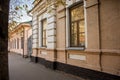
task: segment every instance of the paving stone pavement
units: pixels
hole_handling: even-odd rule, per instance
[[[9,76],[10,80],[86,80],[79,77],[78,77],[62,72],[49,69],[38,63],[34,63],[29,60],[31,59],[26,58],[28,59],[22,58],[22,56],[14,53],[9,53]]]

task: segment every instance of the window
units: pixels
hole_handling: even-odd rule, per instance
[[[15,39],[15,43],[16,41],[15,45],[16,47],[15,48],[17,49],[17,39]]]
[[[46,42],[47,44],[46,39],[46,31],[47,23],[47,19],[43,19],[45,20],[42,20],[42,46],[45,47],[46,47]]]
[[[80,4],[78,5],[71,8],[70,8],[69,12],[70,10],[70,46],[73,47],[84,47],[85,45],[85,33],[84,18],[84,9],[83,4]]]
[[[12,45],[11,46],[13,50],[13,40],[11,41]]]
[[[25,48],[24,47],[24,39],[25,38],[21,37],[21,49]]]
[[[19,49],[19,38],[17,38],[17,49]]]
[[[16,49],[16,38],[14,41],[14,49]]]
[[[14,40],[12,40],[12,49],[14,49]]]

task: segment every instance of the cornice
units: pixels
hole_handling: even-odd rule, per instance
[[[45,6],[46,4],[45,0],[38,2],[33,8],[31,11],[28,12],[32,14],[36,11],[40,9],[39,8],[43,5]]]

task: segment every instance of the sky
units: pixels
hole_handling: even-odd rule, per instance
[[[22,6],[23,7],[23,5],[27,5],[28,6],[27,10],[28,8],[28,11],[32,9],[33,5],[32,4],[34,0],[11,0],[10,3],[10,9],[9,13],[10,11],[9,16],[9,21],[11,17],[16,17],[17,15],[15,13],[15,15],[10,12],[14,11],[16,6]],[[32,20],[32,17],[28,16],[25,10],[22,8],[23,9],[17,10],[17,14],[20,15],[24,15],[22,16],[18,16],[21,18],[14,18],[15,21],[20,22],[26,22]]]

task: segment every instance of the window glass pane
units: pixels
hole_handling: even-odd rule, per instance
[[[77,46],[77,23],[73,22],[75,23],[72,23],[71,30],[71,45],[73,46]]]
[[[47,39],[43,38],[43,46],[46,46],[46,40]]]
[[[46,31],[44,29],[43,34],[43,38],[46,38]]]
[[[85,32],[84,21],[85,20],[83,20],[79,22],[79,33],[84,32]]]
[[[76,47],[80,47],[81,45],[81,47],[85,45],[85,33],[84,20],[84,10],[83,6],[79,5],[76,6],[70,9],[70,11],[71,17],[70,15],[71,19],[71,29],[70,34],[71,34],[70,38],[71,36],[70,40],[71,38],[70,45],[71,46]]]
[[[84,18],[84,10],[83,6],[78,6],[75,8],[71,9],[71,17],[72,21],[79,20]]]
[[[46,30],[47,24],[47,20],[45,20],[47,19],[43,20],[43,30]]]
[[[85,46],[85,34],[84,33],[80,33],[79,36],[79,46]]]
[[[77,46],[77,34],[72,34],[71,37],[71,46]]]
[[[19,38],[17,38],[17,49],[19,49]]]
[[[21,37],[21,49],[25,48],[24,47],[24,39],[25,38]]]
[[[16,48],[16,38],[15,40],[15,50]]]
[[[73,22],[75,23],[72,23],[71,30],[71,34],[76,34],[77,32],[77,23]]]
[[[81,46],[85,46],[85,29],[84,24],[84,20],[83,20],[79,22],[79,45]]]
[[[46,33],[47,21],[45,18],[42,22],[42,28],[43,26],[42,31],[42,45],[45,46],[46,46]]]

